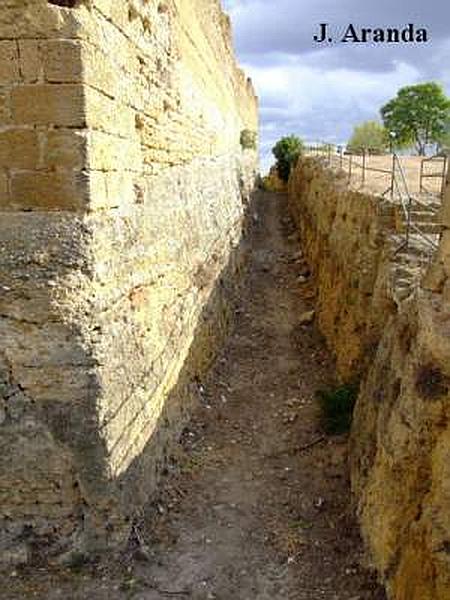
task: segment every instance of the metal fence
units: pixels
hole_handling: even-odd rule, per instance
[[[438,236],[429,233],[416,217],[422,211],[436,212],[436,207],[444,194],[448,162],[446,157],[437,156],[429,158],[398,156],[398,154],[381,155],[366,151],[356,154],[344,152],[343,148],[329,144],[319,143],[306,147],[306,154],[318,158],[329,167],[343,175],[353,187],[366,189],[391,199],[400,205],[404,229],[404,236],[401,248],[409,247],[412,239],[434,251],[438,246]],[[434,182],[434,190],[424,184],[426,180]],[[432,165],[431,172],[427,169]]]
[[[425,200],[442,199],[445,190],[448,162],[447,157],[438,155],[429,158],[401,156],[395,153],[387,154],[380,154],[368,149],[359,153],[352,153],[344,151],[343,147],[325,143],[316,143],[306,147],[306,153],[311,156],[316,156],[326,161],[327,165],[347,176],[348,181],[353,187],[366,188],[383,195],[390,194],[392,198],[398,191],[396,180],[400,167],[401,168],[410,193],[419,199]]]
[[[444,155],[435,155],[431,157],[422,159],[420,169],[420,193],[430,193],[430,189],[425,184],[425,180],[433,179],[438,180],[438,184],[440,185],[440,196],[443,197],[446,183],[446,176],[448,165],[448,158]],[[427,171],[427,167],[431,167],[432,171]]]

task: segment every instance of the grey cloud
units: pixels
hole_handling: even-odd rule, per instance
[[[450,91],[450,66],[447,59],[450,54],[450,3],[439,0],[410,0],[406,2],[386,0],[226,0],[225,4],[232,14],[235,42],[241,62],[254,79],[261,104],[261,145],[264,168],[271,162],[270,149],[281,135],[295,133],[307,140],[324,140],[342,142],[348,139],[355,124],[364,120],[377,118],[380,106],[402,86],[424,80],[441,80]],[[319,22],[327,22],[341,28],[350,23],[373,27],[399,26],[411,22],[428,28],[433,39],[428,45],[375,45],[335,44],[330,47],[319,46],[311,38]]]
[[[401,26],[411,22],[428,27],[434,43],[438,43],[449,36],[450,4],[441,0],[432,0],[427,2],[412,0],[404,3],[381,0],[377,2],[363,2],[359,0],[305,0],[301,2],[289,0],[280,0],[276,2],[264,0],[254,0],[243,3],[235,3],[236,24],[235,31],[238,50],[242,55],[251,55],[256,53],[277,52],[296,54],[320,50],[320,46],[313,41],[312,37],[317,25],[322,22],[327,22],[334,28],[341,30],[350,23],[371,27]],[[354,52],[355,45],[345,45],[346,51]],[[411,47],[406,51],[414,53],[419,46]]]

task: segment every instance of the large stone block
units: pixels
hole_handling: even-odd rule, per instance
[[[116,101],[115,99],[93,88],[88,87],[85,89],[86,115],[88,126],[92,129],[97,130],[126,138],[130,138],[135,134],[136,124],[136,115],[134,110],[128,106]]]
[[[16,41],[0,40],[0,85],[15,83],[19,81],[20,79],[19,58],[17,42]]]
[[[9,204],[3,209],[16,210],[86,210],[88,205],[88,180],[86,174],[65,171],[63,172],[21,172],[12,174],[10,184],[11,188]]]
[[[71,129],[57,129],[48,131],[43,151],[43,166],[48,169],[52,170],[61,168],[71,170],[81,170],[87,167],[87,144],[85,132]]]
[[[53,83],[81,83],[83,80],[84,67],[82,59],[82,46],[80,41],[74,40],[53,40],[43,44],[42,49],[44,72],[46,81]],[[100,69],[101,65],[96,65]]]
[[[142,166],[141,147],[139,137],[136,135],[125,138],[97,131],[93,131],[89,134],[88,141],[88,145],[90,168],[97,171],[132,171],[141,172]]]
[[[10,129],[0,133],[0,168],[19,169],[37,169],[40,156],[39,142],[37,132],[33,130],[19,129]]]
[[[11,39],[64,38],[70,38],[75,37],[79,28],[79,18],[78,11],[71,11],[52,4],[47,0],[3,0],[0,15],[0,31],[3,38]]]
[[[40,42],[37,40],[27,40],[18,40],[18,46],[21,78],[26,83],[36,83],[41,76],[42,67]]]
[[[37,84],[39,85],[25,85],[14,88],[11,93],[11,103],[14,122],[19,125],[41,125],[65,127],[75,127],[82,128],[86,126],[85,93],[83,85],[60,85],[56,84],[50,85]]]

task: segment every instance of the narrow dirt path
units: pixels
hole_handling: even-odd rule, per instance
[[[298,280],[305,268],[299,255],[300,244],[288,215],[284,195],[261,194],[258,201],[259,218],[253,236],[251,265],[238,312],[237,326],[208,378],[202,385],[202,405],[184,435],[182,456],[173,471],[167,475],[161,497],[143,516],[141,534],[142,547],[121,573],[113,567],[97,566],[87,575],[80,572],[75,586],[73,577],[58,578],[46,595],[19,596],[48,598],[162,600],[175,597],[202,600],[377,600],[384,597],[372,578],[361,566],[361,545],[350,515],[345,438],[324,438],[318,425],[315,392],[333,381],[333,364],[313,324],[300,325],[300,316],[313,307],[313,287]]]
[[[287,213],[286,199],[283,195],[263,194],[259,201],[259,222],[254,233],[252,261],[235,331],[203,387],[203,408],[186,431],[185,446],[189,457],[182,474],[168,481],[166,497],[159,506],[161,514],[151,532],[158,543],[152,554],[151,565],[140,568],[140,576],[151,581],[156,589],[135,597],[144,600],[158,600],[176,595],[193,599],[248,600],[362,600],[382,597],[370,577],[360,567],[361,546],[349,515],[349,490],[346,471],[346,439],[324,439],[317,423],[317,410],[314,399],[315,391],[333,381],[333,367],[322,341],[312,325],[299,325],[300,317],[313,306],[313,289],[298,280],[305,268],[299,256],[299,242]]]

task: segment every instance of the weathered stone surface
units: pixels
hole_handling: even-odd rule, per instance
[[[73,129],[59,129],[49,131],[44,142],[44,146],[42,154],[42,166],[46,169],[53,171],[61,168],[76,171],[81,171],[87,167],[87,152],[86,133],[82,130],[78,131]]]
[[[21,79],[26,83],[36,83],[42,76],[42,62],[40,53],[41,51],[40,43],[38,40],[26,39],[17,41],[19,56],[19,64]]]
[[[9,129],[0,133],[0,168],[23,169],[35,170],[38,166],[39,158],[39,142],[37,132],[32,130],[20,129]]]
[[[384,333],[373,364],[363,385],[357,406],[352,437],[353,441],[352,478],[364,537],[372,553],[374,563],[386,579],[392,599],[438,599],[446,597],[450,590],[450,562],[446,548],[450,533],[449,502],[450,471],[441,459],[448,454],[450,441],[448,404],[450,385],[449,371],[450,333],[447,320],[439,309],[440,299],[429,292],[421,292],[417,301],[412,300],[405,312],[392,320]]]
[[[394,305],[388,294],[390,283],[390,245],[386,225],[386,215],[395,211],[380,199],[349,190],[332,173],[325,170],[313,160],[304,160],[299,163],[289,182],[289,200],[292,212],[299,226],[306,259],[313,268],[318,291],[317,314],[318,323],[336,357],[338,373],[342,379],[351,379],[364,371]]]
[[[52,85],[39,84],[35,85],[25,85],[12,88],[11,97],[12,111],[14,122],[19,125],[35,125],[66,127],[84,127],[86,121],[84,93],[83,86],[70,84],[64,85]]]
[[[88,182],[86,174],[67,171],[59,172],[44,172],[23,172],[13,173],[10,180],[10,202],[5,205],[4,209],[17,210],[31,210],[35,209],[42,210],[84,210],[88,202],[87,196]]]
[[[47,552],[91,551],[125,541],[133,514],[156,488],[159,471],[196,398],[194,379],[201,376],[226,333],[231,317],[229,303],[242,266],[240,246],[257,165],[257,152],[240,148],[241,130],[257,131],[257,102],[251,85],[234,61],[229,24],[217,2],[177,0],[162,10],[156,0],[140,3],[131,11],[128,3],[92,0],[67,9],[40,0],[8,0],[0,12],[0,38],[7,42],[0,72],[0,116],[3,129],[0,153],[0,393],[1,448],[0,483],[1,548],[11,549],[26,527],[38,541],[45,538]]]
[[[77,40],[53,40],[41,45],[44,71],[44,75],[47,82],[56,83],[83,83],[83,69],[82,50],[81,43]]]
[[[18,81],[20,77],[19,64],[19,58],[17,44],[15,41],[9,40],[0,40],[0,80],[1,84],[14,83]]]
[[[337,358],[338,369],[344,379],[361,378],[361,389],[355,411],[351,440],[351,471],[354,496],[363,536],[373,563],[385,582],[391,600],[439,600],[450,597],[450,409],[450,350],[449,275],[450,257],[446,230],[435,259],[416,294],[401,302],[393,302],[390,280],[389,224],[379,219],[381,199],[353,194],[313,161],[301,161],[290,181],[290,204],[300,226],[306,256],[315,271],[319,298],[318,322]],[[441,214],[449,213],[445,203]]]

